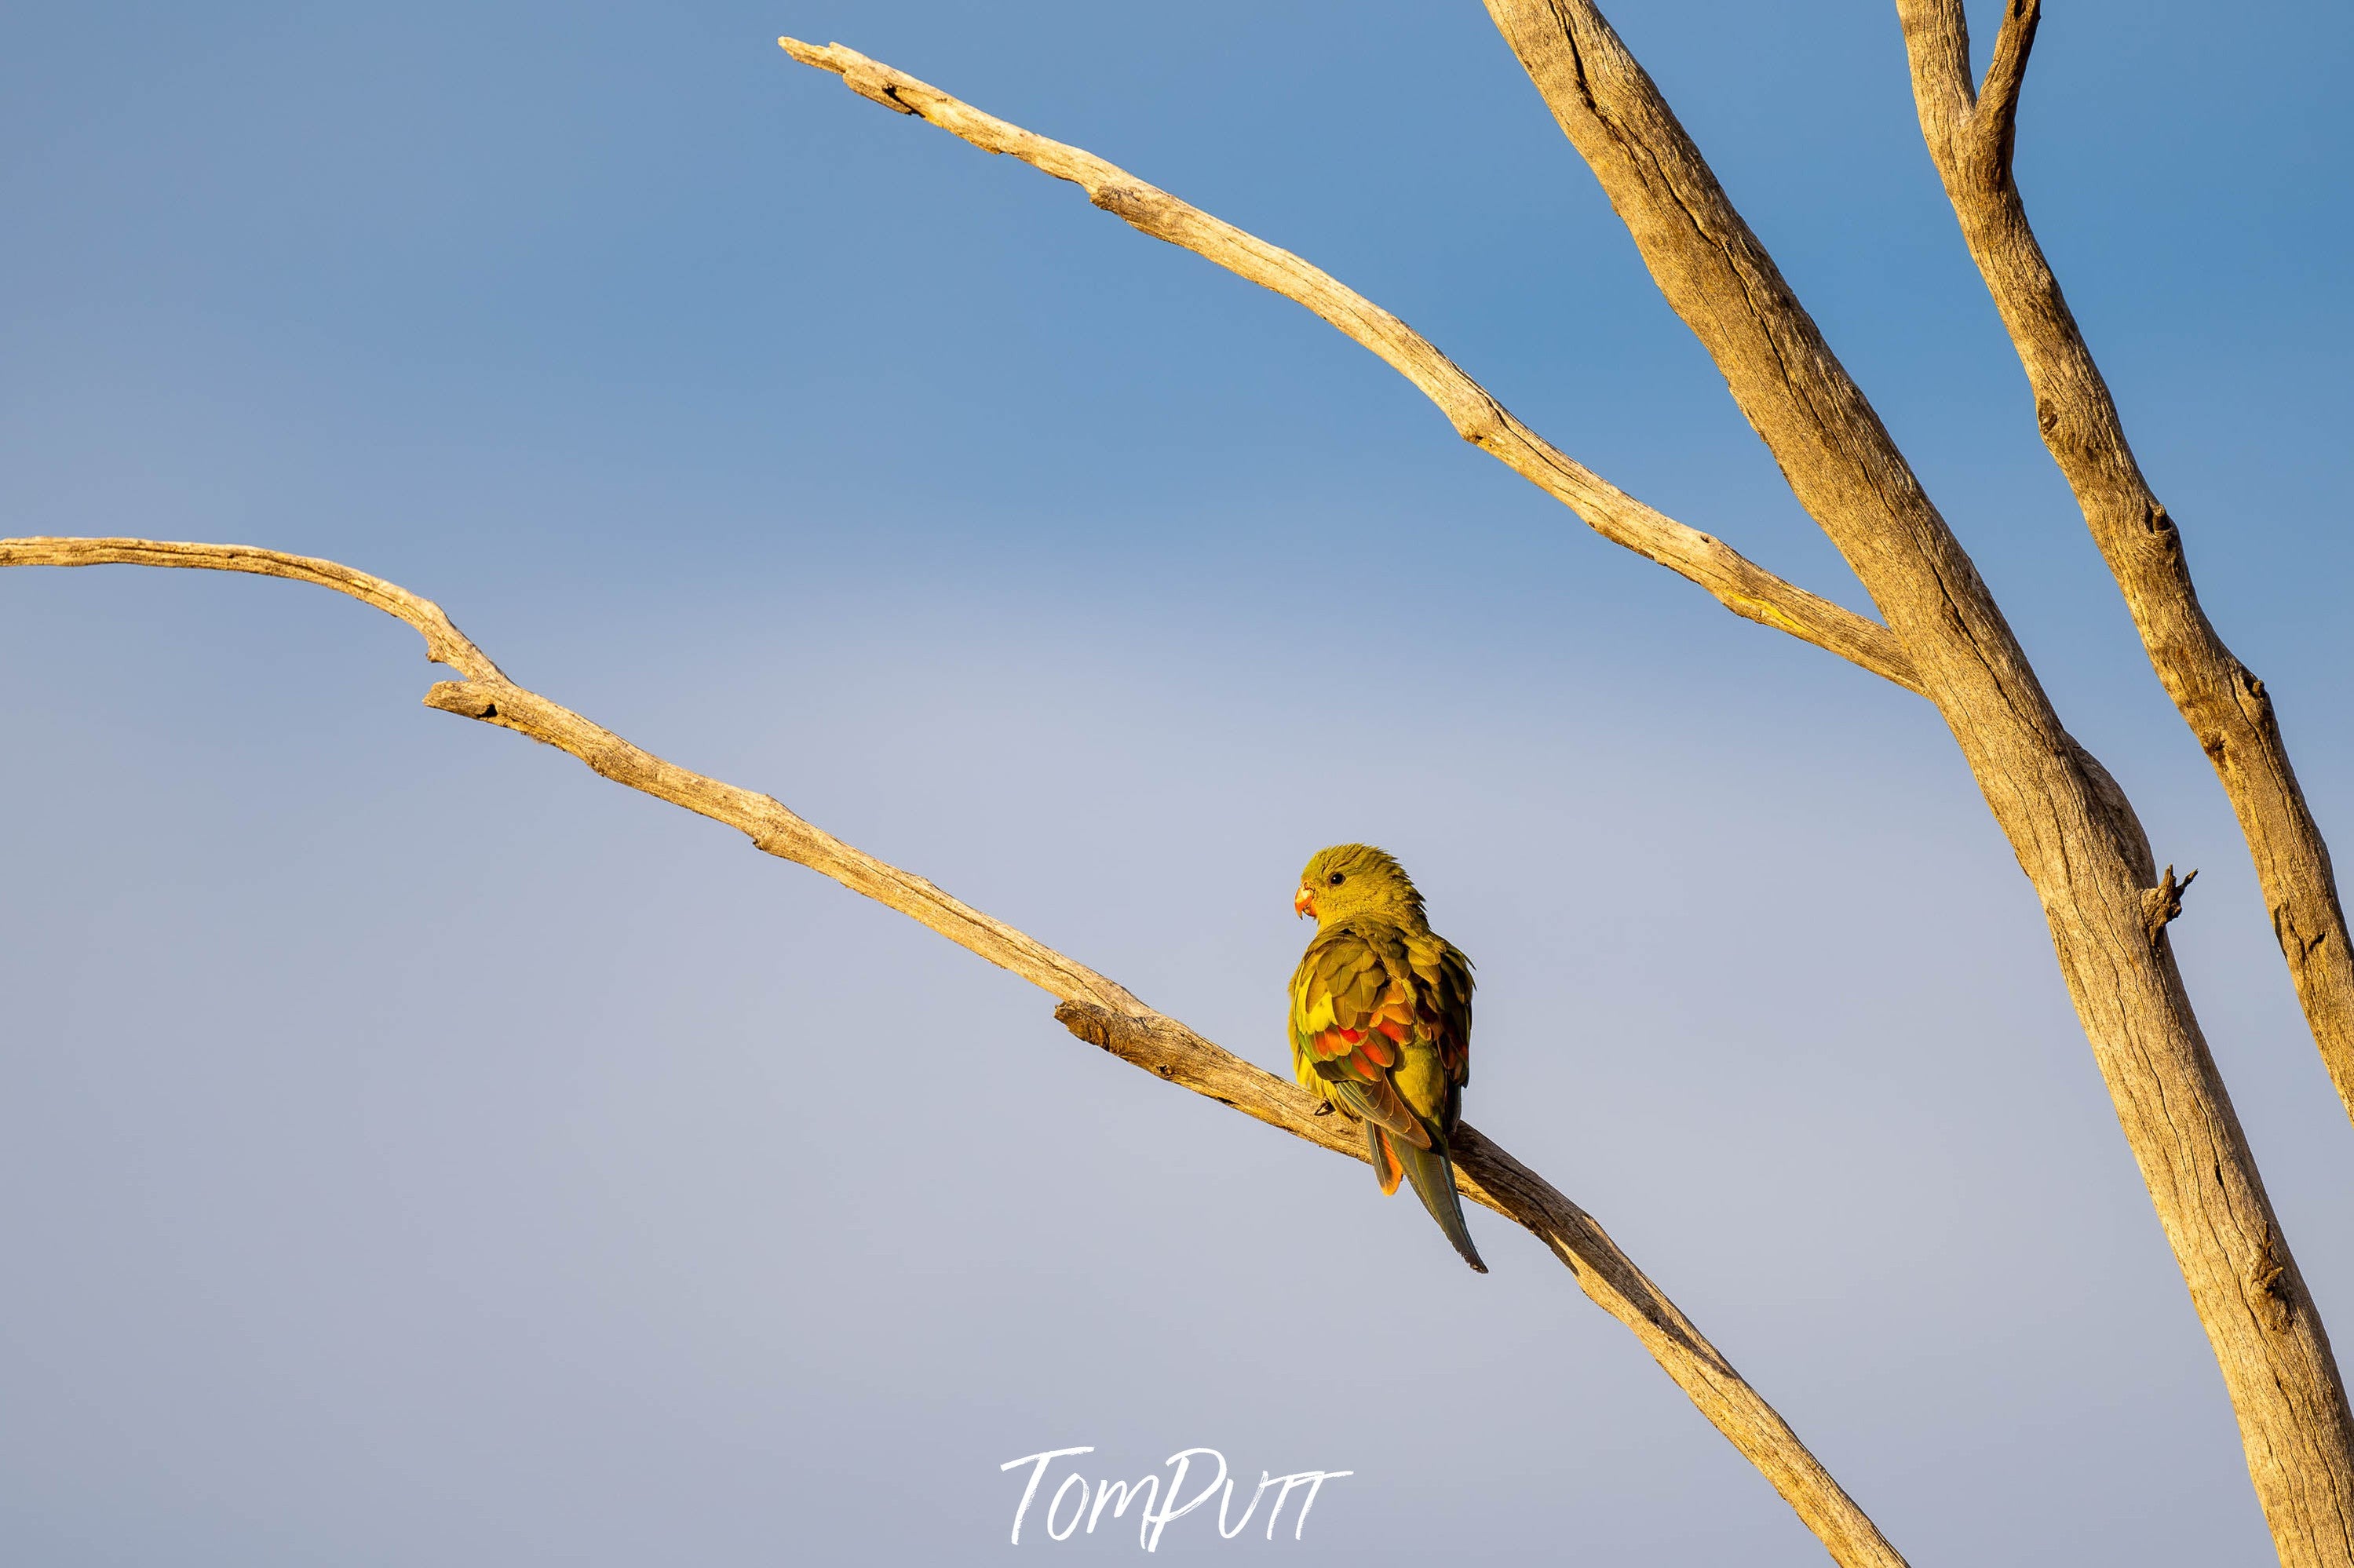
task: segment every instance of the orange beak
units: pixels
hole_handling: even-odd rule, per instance
[[[1314,914],[1314,895],[1309,887],[1302,885],[1295,894],[1294,905],[1296,915],[1301,916],[1307,916]]]

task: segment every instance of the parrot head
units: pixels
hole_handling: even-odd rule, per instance
[[[1425,918],[1422,897],[1402,867],[1389,853],[1371,845],[1349,842],[1319,850],[1303,870],[1293,899],[1297,915],[1316,917],[1320,926],[1366,910],[1376,911],[1418,924]]]

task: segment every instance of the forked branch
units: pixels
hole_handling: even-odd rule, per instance
[[[2140,471],[2114,400],[2032,229],[2010,167],[2017,99],[2040,13],[2036,0],[2010,0],[1982,94],[1971,95],[1968,36],[1961,0],[1898,0],[1922,132],[1969,249],[2030,381],[2039,429],[2124,597],[2152,666],[2211,764],[2230,800],[2254,863],[2274,929],[2313,1037],[2349,1118],[2354,1118],[2354,953],[2327,844],[2296,778],[2265,684],[2232,654],[2199,601],[2179,531]]]
[[[1492,19],[1623,221],[1663,295],[1711,354],[1737,404],[1774,452],[1796,496],[1838,546],[1908,652],[2040,899],[2064,980],[2233,1404],[2253,1482],[2283,1563],[2293,1568],[2354,1568],[2354,1419],[2319,1313],[2305,1286],[2168,944],[2151,933],[2147,900],[2153,870],[2128,807],[2069,740],[2033,668],[1976,567],[1877,416],[1649,77],[1591,0],[1484,0]],[[2177,562],[2171,528],[2155,510],[2119,523],[2141,531],[2140,558]],[[1963,96],[1969,81],[1957,39],[1928,51]],[[2024,62],[2023,31],[2010,58]]]
[[[113,538],[0,539],[0,567],[122,564],[246,572],[319,584],[375,606],[420,631],[430,658],[466,677],[430,687],[428,705],[508,728],[569,753],[605,778],[744,832],[762,852],[804,865],[915,919],[957,944],[1034,983],[1058,1000],[1055,1016],[1074,1035],[1154,1075],[1327,1150],[1363,1160],[1363,1143],[1298,1086],[1235,1056],[1141,1002],[1121,986],[914,875],[866,854],[800,818],[774,799],[681,768],[510,680],[430,602],[395,585],[332,562],[245,546]],[[1565,1265],[1587,1296],[1628,1327],[1703,1414],[1767,1479],[1845,1568],[1903,1568],[1903,1560],[1780,1417],[1585,1212],[1468,1124],[1458,1130],[1453,1150],[1464,1195],[1530,1230]]]
[[[1714,537],[1671,519],[1601,479],[1531,430],[1424,337],[1394,315],[1309,263],[1175,197],[1084,150],[1060,143],[985,113],[939,90],[839,44],[819,47],[785,37],[778,42],[796,60],[840,75],[852,91],[900,113],[916,116],[989,153],[1006,154],[1085,190],[1090,201],[1146,234],[1187,249],[1300,304],[1384,360],[1436,403],[1459,434],[1567,506],[1604,537],[1674,571],[1707,590],[1734,613],[1818,645],[1912,691],[1921,690],[1910,658],[1885,627],[1781,579]]]

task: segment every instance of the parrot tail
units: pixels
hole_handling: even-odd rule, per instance
[[[1426,1210],[1473,1271],[1484,1274],[1489,1271],[1476,1250],[1464,1219],[1450,1162],[1442,1139],[1433,1150],[1418,1149],[1400,1139],[1388,1139],[1391,1154],[1404,1166],[1405,1173]]]

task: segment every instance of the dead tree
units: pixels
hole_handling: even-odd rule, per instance
[[[1461,435],[1564,502],[1599,533],[1697,582],[1737,613],[1814,642],[1935,703],[2041,900],[2063,979],[2224,1378],[2259,1500],[2285,1563],[2354,1565],[2354,1419],[2330,1348],[2183,986],[2166,933],[2184,885],[2158,868],[2131,805],[2108,772],[2070,736],[1975,566],[1883,426],[1648,76],[1590,0],[1486,0],[1496,26],[1626,226],[1659,291],[1711,355],[1740,409],[1774,455],[1794,495],[1839,549],[1882,613],[1876,623],[1777,578],[1716,540],[1638,503],[1535,435],[1405,323],[1307,263],[1087,154],[1012,125],[852,49],[779,40],[797,60],[837,73],[859,95],[1076,184],[1102,209],[1298,302],[1384,358],[1431,397]],[[2038,421],[2124,591],[2155,665],[2232,794],[2316,1040],[2353,1111],[2354,970],[2325,846],[2299,792],[2262,684],[2231,656],[2198,606],[2176,527],[2141,480],[2105,386],[2035,242],[2010,173],[2018,100],[2041,10],[2036,0],[2011,0],[1982,88],[1974,90],[1961,0],[1899,0],[1925,136],[2033,387]]]
[[[1806,591],[1610,485],[1527,428],[1416,332],[1320,270],[1086,153],[1013,125],[849,48],[779,40],[796,60],[838,74],[859,95],[1081,186],[1097,207],[1304,305],[1398,370],[1437,405],[1459,434],[1567,505],[1601,535],[1696,582],[1735,613],[1821,647],[1935,704],[2041,903],[2063,978],[2226,1383],[2258,1497],[2283,1563],[2354,1568],[2354,1420],[2329,1346],[2185,991],[2166,935],[2188,881],[2162,874],[2125,793],[2065,729],[1976,567],[1645,72],[1587,0],[1487,0],[1503,37],[1624,221],[1660,291],[1713,357],[1737,404],[1881,611],[1875,621]],[[2036,0],[2011,0],[1982,87],[1974,86],[1960,0],[1898,0],[1925,139],[2031,381],[2037,421],[2129,604],[2152,662],[2232,796],[2308,1022],[2341,1096],[2354,1113],[2354,965],[2325,846],[2297,787],[2264,685],[2232,658],[2198,605],[2178,530],[2141,477],[2102,378],[2037,245],[2011,174],[2016,108],[2040,10]],[[323,584],[405,620],[461,679],[434,685],[427,704],[558,746],[606,777],[744,831],[762,851],[816,869],[1046,989],[1069,1032],[1157,1075],[1340,1153],[1363,1157],[1293,1086],[1228,1054],[1100,975],[807,823],[770,798],[678,768],[509,680],[432,603],[338,564],[249,548],[125,539],[0,540],[0,566],[126,564],[252,572]],[[1581,1209],[1468,1128],[1460,1167],[1467,1195],[1528,1227],[1645,1346],[1845,1565],[1903,1561],[1787,1425]]]

